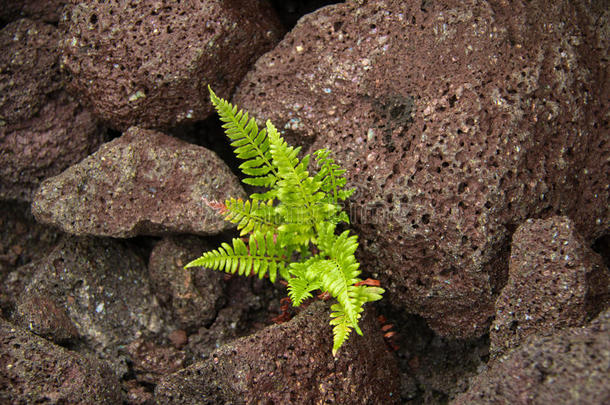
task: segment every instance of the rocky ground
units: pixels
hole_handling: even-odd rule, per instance
[[[602,403],[610,401],[610,159],[608,94],[609,9],[604,1],[405,0],[297,1],[196,0],[188,2],[140,1],[21,0],[8,3],[0,12],[0,403],[106,403],[110,404],[289,403],[391,404]],[[332,357],[329,303],[317,299],[298,309],[286,306],[284,285],[182,266],[236,233],[205,201],[245,196],[250,190],[241,183],[235,160],[207,97],[207,85],[263,121],[271,119],[289,141],[311,151],[324,146],[332,150],[356,191],[346,206],[361,244],[357,254],[366,276],[378,279],[387,291],[382,301],[368,307],[361,322],[364,336],[352,336],[336,358]]]

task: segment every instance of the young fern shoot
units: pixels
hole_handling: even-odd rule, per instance
[[[223,204],[213,204],[224,216],[226,220],[236,224],[241,238],[234,238],[231,244],[223,243],[218,249],[203,253],[201,257],[189,263],[186,267],[203,267],[243,275],[268,276],[271,282],[275,282],[278,275],[288,282],[288,294],[294,306],[298,306],[317,290],[329,293],[337,302],[331,306],[330,323],[333,327],[333,345],[332,352],[334,356],[353,330],[362,335],[358,322],[365,303],[382,299],[383,288],[361,284],[359,264],[354,255],[358,246],[357,237],[346,230],[336,235],[338,223],[349,223],[349,218],[339,205],[353,193],[354,189],[346,189],[345,171],[333,160],[329,150],[321,149],[313,153],[317,173],[309,175],[310,154],[299,160],[300,147],[289,146],[269,120],[261,131],[252,117],[209,90],[211,101],[219,114],[237,157],[243,160],[239,168],[247,177],[242,180],[247,184],[267,188],[266,193],[253,193],[247,201],[231,198]]]

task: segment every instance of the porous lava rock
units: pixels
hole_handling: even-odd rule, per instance
[[[2,7],[0,10],[0,20],[8,21],[12,21],[20,18],[25,17],[35,20],[40,20],[49,23],[57,23],[63,8],[67,4],[69,0],[10,0],[2,3]]]
[[[75,340],[78,336],[78,330],[67,314],[65,308],[56,304],[53,300],[48,297],[37,295],[31,295],[21,299],[16,309],[14,316],[14,322],[25,329],[51,341],[57,344],[63,344]]]
[[[29,204],[23,202],[9,201],[0,201],[0,278],[12,271],[47,254],[57,243],[61,237],[61,232],[54,228],[37,223],[31,214]],[[4,286],[4,278],[0,284],[0,297]]]
[[[135,340],[126,347],[128,353],[129,353],[132,364],[132,370],[136,375],[138,381],[150,384],[156,384],[159,378],[163,376],[174,372],[182,368],[185,358],[185,353],[170,346],[160,346],[152,342],[140,338]]]
[[[56,175],[69,166],[79,161],[94,151],[102,142],[102,134],[95,117],[81,106],[63,90],[63,83],[59,69],[59,58],[57,46],[59,35],[55,26],[22,18],[6,26],[0,32],[0,48],[4,50],[0,55],[0,160],[0,198],[31,201],[32,195],[43,179]]]
[[[497,356],[519,345],[529,334],[551,334],[557,330],[572,326],[581,326],[609,304],[610,292],[610,275],[601,257],[590,249],[577,234],[574,223],[565,217],[553,217],[545,220],[528,220],[516,230],[512,238],[508,282],[496,301],[496,316],[491,329],[491,355]]]
[[[122,395],[118,379],[104,362],[76,353],[55,345],[18,327],[0,319],[0,388],[0,402],[15,404],[38,403],[78,403],[117,404],[122,402]]]
[[[392,404],[398,401],[395,360],[386,350],[377,322],[369,310],[360,322],[365,337],[353,335],[340,350],[336,359],[331,355],[332,339],[331,328],[328,323],[329,307],[325,303],[318,302],[311,305],[295,318],[286,323],[271,326],[257,333],[225,345],[213,352],[208,360],[194,364],[162,379],[155,389],[155,397],[158,403],[188,404],[203,403],[329,403],[351,404],[376,403]]]
[[[68,166],[81,160],[101,143],[102,137],[95,118],[62,90],[63,85],[60,74],[57,46],[59,36],[56,28],[50,25],[25,19],[21,19],[5,27],[0,33],[0,45],[5,50],[0,57],[0,154],[4,163],[0,169],[0,197],[30,201],[33,193],[42,179],[59,173]]]
[[[211,250],[211,247],[200,238],[188,236],[166,237],[156,245],[151,253],[148,266],[152,289],[162,305],[168,307],[179,327],[190,329],[195,329],[201,326],[208,326],[214,319],[223,302],[224,285],[222,273],[201,268],[183,268],[186,264],[200,256],[205,251]]]
[[[279,39],[281,31],[277,17],[265,2],[242,0],[231,1],[201,0],[177,2],[162,2],[151,0],[127,3],[115,0],[105,2],[72,0],[60,22],[64,33],[62,43],[62,65],[69,74],[69,88],[112,127],[122,131],[133,125],[149,128],[163,129],[184,123],[204,119],[213,111],[208,95],[207,84],[220,95],[228,97],[258,56],[270,49]]]
[[[220,215],[206,204],[207,200],[224,200],[229,197],[246,197],[237,179],[228,168],[213,152],[155,131],[132,127],[120,137],[101,146],[97,152],[58,175],[43,181],[34,198],[32,211],[38,221],[56,225],[70,234],[121,237],[131,237],[137,235],[157,235],[171,233],[215,234],[232,227]]]
[[[92,351],[111,364],[114,372],[121,377],[127,372],[126,356],[121,350],[136,338],[151,336],[162,332],[167,325],[157,301],[151,292],[144,261],[122,242],[104,238],[70,238],[65,239],[48,255],[35,263],[36,269],[21,295],[18,306],[21,318],[29,319],[36,316],[37,308],[21,304],[35,296],[44,296],[53,301],[56,306],[63,309],[75,326],[84,345],[83,351]]]
[[[271,119],[288,137],[310,148],[326,147],[334,151],[340,164],[347,168],[348,182],[358,189],[349,202],[350,215],[361,238],[363,269],[379,277],[395,305],[425,317],[433,329],[445,336],[464,338],[478,336],[487,331],[494,313],[494,300],[506,279],[510,232],[526,218],[558,214],[570,217],[587,242],[604,234],[610,226],[608,174],[609,169],[608,118],[606,64],[608,49],[603,27],[607,25],[607,9],[585,1],[533,1],[527,2],[443,0],[435,2],[380,0],[365,2],[349,2],[324,8],[302,18],[275,49],[260,58],[241,84],[232,100],[261,119]]]
[[[573,327],[559,332],[553,336],[530,336],[522,346],[495,361],[491,367],[473,379],[469,390],[455,399],[452,404],[456,405],[485,404],[605,404],[610,398],[610,314],[610,310],[605,310],[588,327]]]

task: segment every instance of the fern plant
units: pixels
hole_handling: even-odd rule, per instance
[[[186,267],[204,267],[241,275],[257,275],[261,278],[266,276],[274,283],[279,275],[287,282],[289,296],[294,306],[299,306],[318,289],[329,294],[337,300],[331,307],[330,323],[333,327],[333,352],[334,357],[353,329],[361,335],[358,323],[365,303],[381,299],[384,290],[375,282],[361,281],[359,266],[354,254],[358,246],[357,237],[346,230],[338,234],[337,227],[339,223],[349,223],[349,218],[339,204],[353,193],[353,189],[346,189],[345,171],[336,164],[327,149],[321,149],[312,154],[317,173],[310,175],[309,168],[311,155],[299,159],[300,147],[289,146],[269,120],[261,131],[252,117],[218,96],[209,88],[211,101],[220,115],[225,131],[238,158],[245,160],[239,167],[246,176],[242,181],[249,185],[267,188],[266,192],[252,194],[248,200],[230,198],[224,203],[206,202],[222,213],[226,220],[236,224],[241,236],[230,243],[222,243],[218,249],[206,252],[199,258],[189,263]]]

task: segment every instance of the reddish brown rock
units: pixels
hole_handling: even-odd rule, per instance
[[[32,195],[43,179],[58,174],[67,167],[79,161],[97,148],[102,143],[102,136],[95,118],[62,90],[63,84],[59,69],[59,59],[57,47],[59,36],[56,28],[49,24],[22,19],[8,25],[0,31],[0,48],[4,50],[0,55],[0,159],[4,162],[0,166],[0,198],[31,201]]]
[[[553,217],[546,220],[529,220],[517,229],[512,239],[508,281],[496,302],[496,317],[491,330],[491,352],[493,357],[504,353],[517,346],[530,334],[551,334],[558,330],[572,326],[581,326],[610,302],[610,276],[600,256],[587,247],[576,233],[574,223],[565,217]]]
[[[65,343],[78,337],[78,332],[75,326],[67,314],[64,308],[56,304],[53,300],[48,297],[37,295],[32,295],[22,299],[19,304],[14,315],[16,323],[26,329],[57,344]]]
[[[8,323],[0,318],[0,402],[8,404],[53,403],[74,403],[117,404],[122,402],[122,395],[118,379],[105,363],[62,348]]]
[[[152,384],[156,384],[159,379],[163,376],[174,372],[182,368],[185,358],[184,353],[170,346],[159,346],[150,341],[142,339],[137,339],[128,345],[126,349],[130,356],[132,363],[132,371],[136,372],[136,377],[138,381]]]
[[[253,335],[235,341],[214,351],[208,360],[197,363],[162,379],[155,389],[155,398],[160,403],[184,404],[201,403],[271,403],[283,404],[294,403],[325,403],[350,404],[375,403],[392,404],[398,402],[397,381],[397,370],[394,358],[387,352],[375,318],[368,310],[361,322],[364,337],[353,335],[340,350],[336,359],[331,355],[332,333],[328,321],[329,309],[327,305],[318,302],[311,305],[299,315],[289,322],[267,328]]]
[[[610,324],[610,311],[606,310],[587,327],[569,328],[552,336],[530,336],[524,345],[507,355],[500,358],[488,369],[474,378],[468,391],[455,399],[453,405],[491,404],[606,404],[610,399]]]
[[[208,326],[214,319],[221,305],[224,291],[223,273],[202,268],[183,268],[187,263],[198,257],[205,251],[211,250],[210,246],[199,238],[193,237],[168,237],[159,242],[154,248],[151,254],[148,266],[152,289],[162,305],[169,308],[179,326],[188,329],[195,329],[201,326]]]
[[[302,144],[330,148],[347,171],[348,181],[358,189],[350,202],[351,218],[361,238],[363,269],[380,276],[395,304],[424,317],[435,330],[445,336],[468,337],[485,334],[493,316],[495,296],[505,281],[510,230],[526,218],[557,213],[572,218],[578,231],[590,242],[610,227],[608,112],[605,96],[607,44],[602,27],[608,15],[584,1],[489,2],[448,0],[435,2],[379,0],[332,5],[304,17],[274,50],[262,56],[241,84],[234,101],[261,119],[269,118],[289,137]]]
[[[229,96],[257,57],[272,47],[279,40],[280,31],[276,16],[263,2],[204,0],[166,3],[150,0],[129,4],[117,0],[103,2],[71,0],[71,7],[59,24],[65,32],[62,43],[62,64],[70,75],[69,86],[72,91],[115,129],[124,130],[133,125],[148,128],[165,128],[206,118],[213,110],[208,95],[207,85],[211,85],[217,93],[225,97]]]
[[[34,198],[32,212],[40,222],[54,224],[71,234],[122,237],[171,233],[215,234],[232,227],[220,215],[205,203],[205,199],[223,201],[229,197],[245,197],[244,192],[237,179],[223,162],[212,152],[204,148],[189,144],[158,132],[131,127],[123,136],[103,145],[97,152],[57,176],[44,181]]]
[[[11,21],[23,17],[25,17],[50,23],[57,23],[59,19],[62,10],[69,0],[10,0],[2,3],[2,7],[0,10],[0,20]]]

